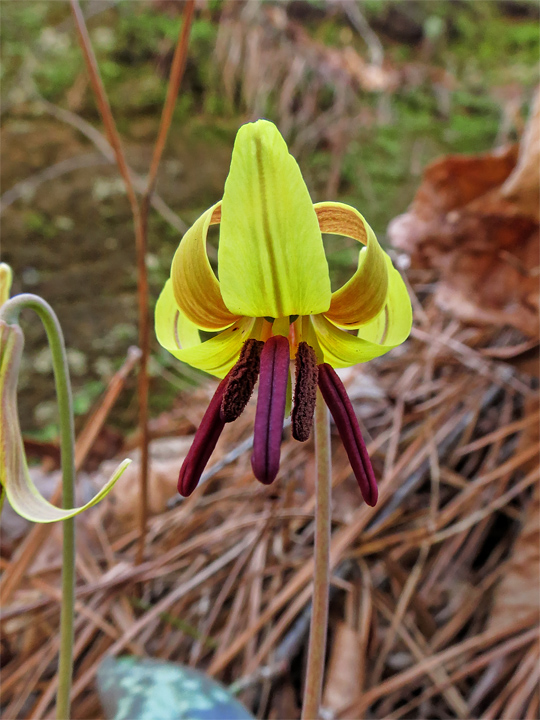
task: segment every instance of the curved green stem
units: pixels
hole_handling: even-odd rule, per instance
[[[59,411],[62,478],[62,501],[64,509],[74,507],[75,462],[74,457],[74,447],[75,443],[71,387],[63,334],[57,317],[50,305],[40,297],[30,294],[20,294],[7,301],[0,309],[0,318],[11,324],[17,323],[20,311],[25,308],[33,310],[40,318],[45,329],[51,351]],[[58,690],[56,713],[58,720],[67,720],[70,716],[70,698],[72,678],[72,672],[75,571],[75,532],[74,519],[63,520],[62,593]]]
[[[316,480],[315,537],[315,563],[313,597],[307,667],[302,713],[302,720],[317,720],[320,710],[324,672],[328,619],[330,568],[331,506],[331,456],[329,414],[319,389],[317,391],[315,422]]]

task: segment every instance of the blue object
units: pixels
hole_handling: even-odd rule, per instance
[[[253,716],[220,684],[197,670],[177,664],[145,658],[128,656],[120,658],[105,658],[101,664],[97,674],[98,690],[107,720],[255,720]]]

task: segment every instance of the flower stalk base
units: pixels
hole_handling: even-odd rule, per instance
[[[325,403],[320,391],[317,391],[315,422],[316,483],[314,579],[312,608],[306,677],[301,720],[317,720],[320,711],[324,673],[328,620],[330,569],[331,508],[331,456],[329,414]]]

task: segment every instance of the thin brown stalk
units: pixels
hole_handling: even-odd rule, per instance
[[[144,556],[148,517],[149,432],[148,423],[148,401],[149,389],[148,362],[150,350],[150,332],[148,308],[149,294],[146,261],[149,207],[160,161],[169,129],[180,84],[185,68],[189,38],[194,9],[194,0],[188,0],[185,5],[183,22],[173,61],[167,95],[146,188],[140,203],[137,197],[118,131],[115,123],[85,22],[78,0],[71,0],[71,6],[90,80],[108,140],[113,149],[117,165],[124,182],[133,217],[136,249],[139,343],[141,354],[138,379],[140,457],[139,537],[137,549],[137,562],[142,563]]]
[[[313,605],[312,609],[308,655],[302,714],[302,720],[316,720],[319,716],[323,684],[328,623],[330,568],[331,506],[331,457],[329,415],[320,391],[317,391],[315,426],[316,472],[316,494]]]
[[[78,0],[71,0],[71,5],[81,47],[100,114],[103,121],[107,137],[113,149],[117,165],[124,182],[134,221],[137,264],[137,281],[139,332],[139,344],[141,351],[138,379],[140,445],[141,458],[140,467],[139,541],[137,559],[141,562],[144,551],[148,510],[148,445],[149,441],[148,422],[148,373],[149,335],[148,308],[148,282],[146,264],[146,236],[141,219],[140,207],[131,178],[120,139],[101,77],[84,18]]]
[[[113,149],[118,167],[124,181],[132,212],[137,225],[139,214],[139,206],[120,139],[101,77],[86,25],[85,19],[79,4],[79,0],[70,0],[76,28],[78,33],[80,43],[92,87],[109,142]]]
[[[159,164],[166,142],[180,86],[185,70],[189,40],[195,5],[195,0],[187,0],[184,8],[182,24],[172,63],[166,98],[161,117],[159,131],[154,150],[147,182],[147,188],[142,202],[143,216],[148,210],[148,205],[155,186]]]
[[[148,481],[149,447],[148,410],[149,381],[147,368],[150,351],[150,342],[148,308],[148,287],[146,263],[146,251],[148,231],[148,216],[151,198],[155,185],[159,165],[168,134],[181,81],[184,73],[195,1],[187,0],[184,10],[182,25],[173,60],[166,99],[161,117],[160,126],[147,182],[147,186],[140,203],[138,215],[133,217],[138,226],[136,232],[139,296],[139,342],[142,353],[139,380],[139,422],[141,438],[141,497],[139,525],[140,535],[137,553],[137,562],[141,563],[144,557],[145,541],[148,513]]]

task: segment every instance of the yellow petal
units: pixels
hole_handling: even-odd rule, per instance
[[[126,459],[120,464],[111,478],[92,500],[78,508],[61,509],[48,502],[40,493],[32,481],[29,474],[20,429],[17,408],[17,381],[24,340],[21,329],[17,326],[0,322],[0,485],[4,488],[8,501],[18,514],[32,522],[47,523],[71,518],[100,501],[110,490],[131,461]]]
[[[348,236],[366,245],[360,253],[358,268],[352,278],[342,287],[332,294],[330,308],[324,315],[339,327],[356,328],[374,318],[383,308],[388,288],[388,274],[383,251],[379,244],[373,231],[360,213],[350,206],[341,203],[325,202],[314,205],[321,232]]]
[[[390,258],[385,252],[385,259],[387,264],[389,281],[386,301],[383,310],[374,318],[370,322],[359,327],[358,336],[363,339],[390,347],[394,347],[405,341],[410,333],[412,322],[412,308],[407,288],[400,274],[393,266]]]
[[[66,509],[58,508],[47,501],[40,493],[29,476],[25,461],[24,463],[26,472],[22,472],[19,476],[6,481],[6,496],[11,506],[19,515],[32,522],[41,523],[48,523],[66,520],[75,516],[95,505],[108,494],[124,471],[132,461],[126,458],[116,469],[111,477],[98,493],[86,504],[79,507]]]
[[[222,203],[222,216],[218,256],[218,267],[223,299],[230,311],[245,316],[278,318],[293,315],[307,315],[326,311],[330,305],[330,279],[321,234],[308,190],[296,161],[289,153],[285,142],[274,124],[264,120],[241,126],[236,139]]]
[[[167,348],[178,359],[196,368],[221,378],[225,376],[238,359],[243,343],[251,336],[256,326],[257,321],[252,318],[242,318],[231,326],[214,337],[197,345],[178,350]]]
[[[201,329],[209,331],[223,330],[237,320],[239,315],[231,313],[224,304],[219,283],[210,265],[206,250],[206,242],[209,225],[219,223],[220,213],[220,202],[205,212],[185,234],[174,256],[171,271],[171,276],[174,296],[178,306],[189,320]]]
[[[199,330],[179,309],[173,294],[172,281],[168,279],[157,301],[155,311],[155,328],[158,341],[164,348],[173,353],[184,348],[195,346],[201,343]]]
[[[8,300],[10,296],[10,292],[12,281],[12,271],[9,265],[2,262],[0,265],[0,307]]]
[[[313,328],[320,351],[323,357],[322,362],[328,363],[335,368],[346,367],[368,361],[389,351],[392,347],[379,345],[359,338],[345,331],[338,328],[326,319],[324,315],[318,315],[311,318]]]

